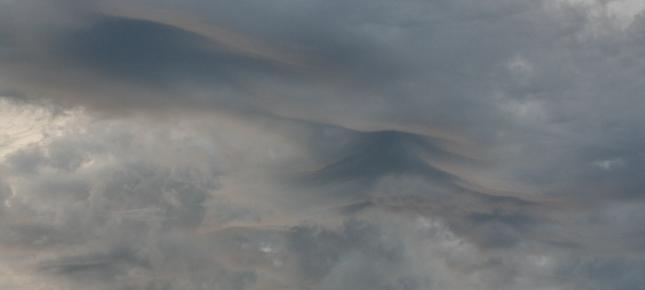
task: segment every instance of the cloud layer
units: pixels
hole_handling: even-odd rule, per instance
[[[179,289],[397,289],[642,289],[645,268],[643,220],[644,116],[645,22],[640,1],[495,0],[491,1],[316,1],[150,1],[0,0],[0,289],[174,290]]]

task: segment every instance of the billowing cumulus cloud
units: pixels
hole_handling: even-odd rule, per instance
[[[371,289],[394,290],[439,289],[642,289],[645,258],[643,155],[645,29],[644,6],[640,1],[550,0],[317,1],[242,1],[0,0],[0,289],[177,290],[228,289]]]

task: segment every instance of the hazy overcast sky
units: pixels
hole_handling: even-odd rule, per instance
[[[643,0],[0,0],[0,290],[645,290],[645,7]]]

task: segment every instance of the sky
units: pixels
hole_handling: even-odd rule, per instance
[[[645,178],[645,2],[638,0],[283,0],[0,0],[0,290],[369,290],[645,290]]]

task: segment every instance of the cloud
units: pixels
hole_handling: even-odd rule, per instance
[[[642,192],[643,144],[643,17],[634,1],[413,1],[206,1],[34,1],[0,1],[0,266],[8,289],[38,289],[44,284],[70,289],[639,289],[643,265]]]

